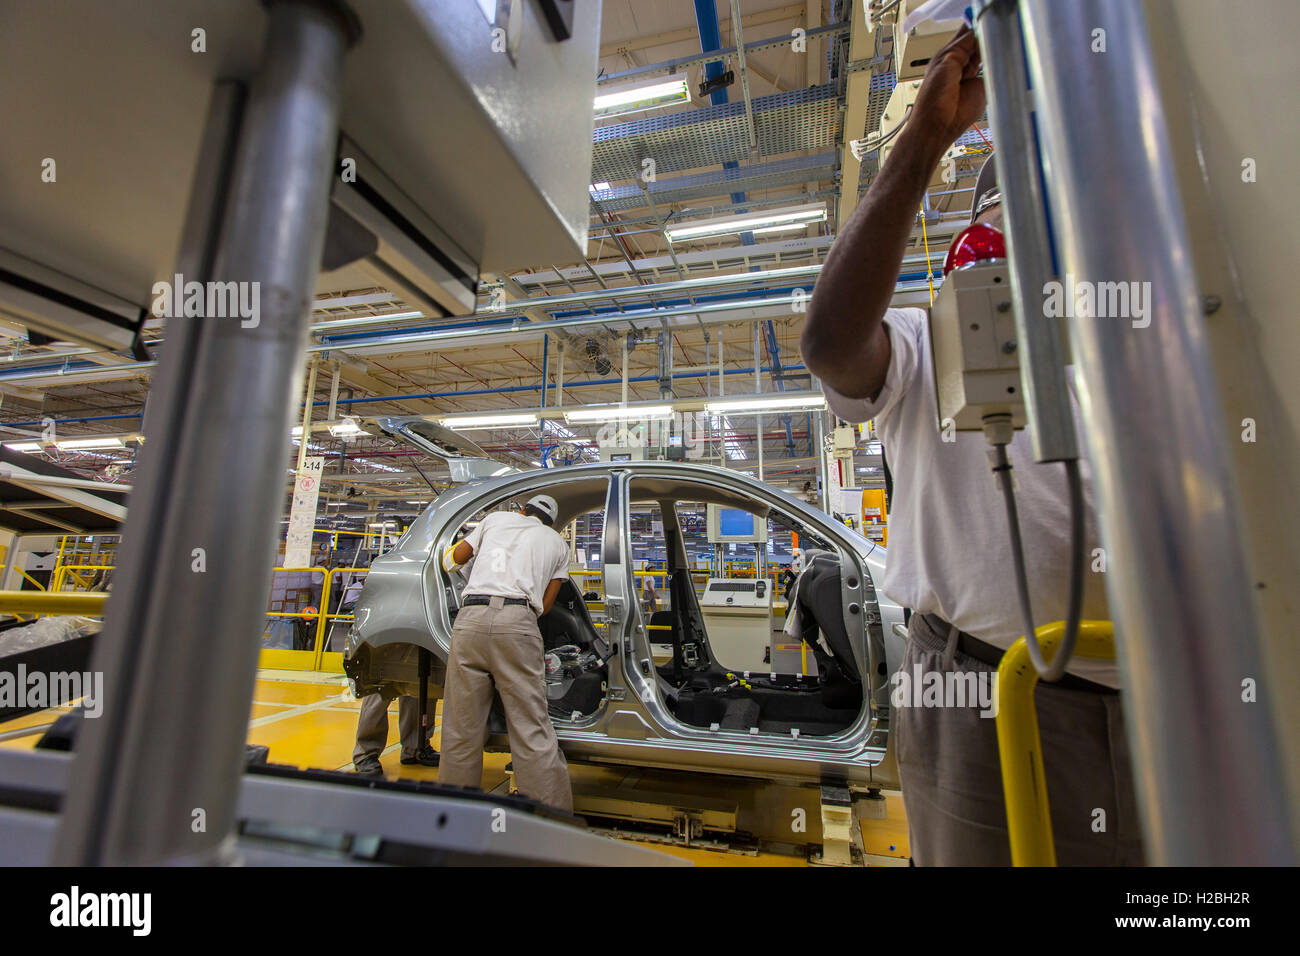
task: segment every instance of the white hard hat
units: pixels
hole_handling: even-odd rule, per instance
[[[555,499],[548,495],[537,495],[528,500],[526,504],[545,514],[554,522],[558,515],[558,505]]]

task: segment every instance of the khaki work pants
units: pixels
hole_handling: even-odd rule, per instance
[[[469,787],[481,787],[484,747],[494,688],[499,693],[504,707],[516,782],[522,794],[571,813],[572,794],[567,765],[548,714],[543,643],[532,608],[525,605],[504,605],[502,598],[493,597],[491,605],[473,605],[460,609],[454,624],[446,679],[442,721],[442,755],[438,782]]]
[[[356,734],[356,743],[352,761],[356,764],[370,757],[378,759],[387,745],[388,731],[388,702],[378,694],[371,694],[362,699]],[[398,719],[403,757],[415,758],[419,744],[419,729],[418,702],[414,697],[399,697],[399,712]],[[431,715],[434,701],[430,700],[429,704]]]

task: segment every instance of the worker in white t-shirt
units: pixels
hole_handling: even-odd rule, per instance
[[[545,687],[544,646],[537,619],[549,611],[564,581],[568,579],[569,548],[553,527],[559,510],[556,500],[548,495],[538,495],[527,501],[522,514],[502,511],[488,514],[471,533],[444,553],[443,566],[449,573],[473,560],[452,631],[444,694],[440,783],[477,788],[481,784],[483,752],[494,688],[499,693],[504,707],[516,782],[522,794],[567,811],[573,810],[569,772],[549,715]]]
[[[988,443],[978,432],[945,437],[939,432],[927,314],[922,308],[890,308],[903,257],[931,177],[946,151],[985,111],[985,98],[976,36],[965,27],[931,60],[908,121],[866,195],[837,235],[811,298],[800,348],[807,366],[821,379],[833,412],[850,423],[874,419],[894,481],[883,592],[911,612],[903,674],[989,673],[1023,629],[1018,611],[1008,519],[987,457]],[[1064,865],[1141,863],[1140,837],[1115,665],[1075,659],[1060,682],[1040,682],[1036,696],[1058,860]],[[917,706],[914,698],[890,713],[914,860],[918,864],[995,864],[1011,862],[994,721],[973,706]],[[1010,447],[1032,604],[1039,624],[1065,619],[1071,554],[1068,488],[1060,465],[1034,463],[1028,433],[1017,433]],[[1001,205],[991,158],[978,175],[971,219],[1001,229]],[[1084,592],[1083,618],[1108,618],[1101,575],[1092,574]],[[1096,523],[1086,461],[1082,463],[1089,554],[1097,544]]]

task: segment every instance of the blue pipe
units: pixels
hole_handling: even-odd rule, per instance
[[[772,368],[772,375],[777,392],[785,392],[784,374],[781,362],[779,345],[776,334],[773,321],[769,320],[764,323],[764,330]],[[780,416],[786,433],[787,447],[787,456],[793,458],[795,454],[795,450],[790,413],[785,413]]]
[[[700,37],[701,53],[708,53],[722,48],[719,21],[715,0],[694,0],[695,14]],[[723,74],[724,70],[723,62],[715,61],[705,65],[705,80],[711,80]],[[727,104],[728,98],[727,88],[723,88],[713,91],[710,97],[711,105]],[[730,194],[733,205],[743,204],[746,200],[746,195],[743,191]],[[752,231],[740,234],[742,245],[753,245],[755,242]],[[724,169],[734,169],[740,165],[735,161],[727,161],[723,163]],[[737,32],[733,23],[733,35]],[[736,212],[746,212],[744,208]]]

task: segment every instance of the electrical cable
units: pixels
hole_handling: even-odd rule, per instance
[[[1050,665],[1045,661],[1036,634],[1017,508],[1005,442],[993,442],[995,461],[993,469],[1001,488],[1009,525],[1017,597],[1030,658],[1041,680],[1052,682],[1060,679],[1064,674],[1077,642],[1082,614],[1085,535],[1084,498],[1078,460],[1068,460],[1064,462],[1069,493],[1071,519],[1070,535],[1071,561],[1066,626],[1063,640]]]
[[[920,210],[924,250],[925,250],[927,278],[929,286],[929,296],[931,308],[934,304],[935,296],[933,278],[933,272],[930,255],[926,225],[926,210],[923,203]]]

